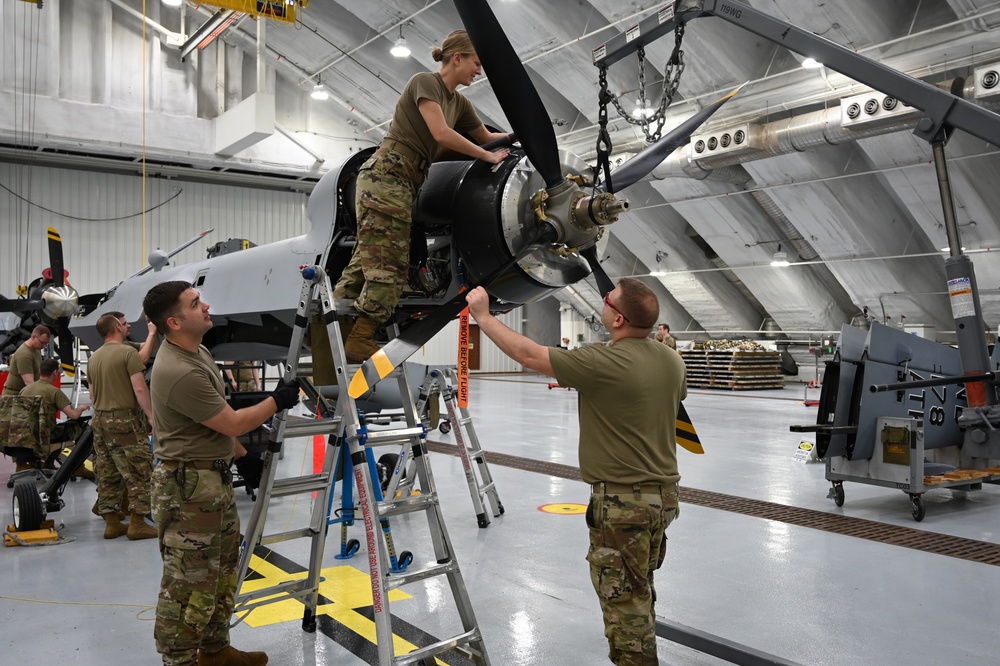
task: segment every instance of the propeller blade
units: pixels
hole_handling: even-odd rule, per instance
[[[0,312],[27,312],[39,310],[45,307],[45,302],[41,300],[10,299],[0,298]]]
[[[693,424],[682,402],[680,403],[676,422],[676,443],[693,454],[704,454],[704,450]]]
[[[602,296],[606,296],[616,287],[604,270],[599,261],[596,244],[580,252],[581,254],[588,262],[597,282],[598,288]]]
[[[486,0],[455,0],[456,9],[476,49],[476,53],[483,65],[495,94],[530,161],[550,189],[565,180],[559,161],[556,139],[548,114],[534,86]]]
[[[708,105],[679,125],[655,143],[645,148],[626,163],[611,173],[611,186],[606,190],[613,194],[630,186],[647,176],[653,169],[676,149],[688,142],[691,135],[724,104],[741,90],[745,83],[731,92]]]
[[[349,385],[349,395],[356,399],[363,395],[405,361],[425,344],[450,321],[456,317],[467,305],[465,293],[461,292],[446,303],[440,306],[429,316],[407,329],[399,336],[391,340],[362,365],[356,372]],[[542,244],[553,242],[557,236],[556,229],[546,222],[533,240],[517,253],[506,263],[482,280],[477,286],[490,284],[505,273],[528,254]]]
[[[48,232],[48,243],[50,266],[52,274],[52,280],[56,287],[62,287],[64,280],[64,268],[61,236],[53,227],[49,226],[47,230]]]
[[[58,320],[59,327],[58,334],[58,351],[63,373],[71,378],[75,376],[74,341],[74,337],[69,328],[70,317],[63,317]]]

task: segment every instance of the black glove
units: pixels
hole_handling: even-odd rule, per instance
[[[254,489],[259,488],[263,471],[263,460],[254,456],[249,454],[235,460],[235,465],[240,475],[244,480],[247,487]]]
[[[287,382],[281,380],[277,388],[270,394],[276,403],[279,411],[289,409],[298,404],[300,387],[298,380],[294,380]]]

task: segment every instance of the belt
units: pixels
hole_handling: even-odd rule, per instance
[[[214,460],[210,461],[206,460],[186,461],[170,460],[161,460],[160,464],[164,466],[168,469],[174,469],[184,467],[189,467],[201,470],[209,470],[216,469]]]
[[[631,484],[626,484],[610,482],[596,482],[591,484],[592,491],[597,494],[625,494],[629,493],[650,494],[660,494],[662,489],[670,487],[676,487],[676,484],[657,484],[653,483]]]
[[[429,160],[424,156],[418,153],[406,144],[392,140],[385,140],[380,144],[380,149],[390,150],[399,154],[413,161],[417,169],[421,172],[425,172],[429,164]]]
[[[95,410],[95,415],[99,415],[109,417],[132,417],[137,415],[138,410],[130,409],[116,409],[114,410]]]

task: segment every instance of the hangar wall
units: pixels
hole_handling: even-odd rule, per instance
[[[103,292],[146,265],[146,255],[158,247],[168,252],[208,228],[216,230],[174,257],[180,264],[204,258],[207,247],[230,238],[247,238],[258,245],[305,233],[308,229],[305,194],[235,186],[215,185],[160,178],[146,178],[146,215],[143,221],[143,183],[141,177],[0,162],[0,293],[13,298],[16,285],[27,285],[49,266],[46,228],[53,225],[63,238],[65,266],[71,283],[82,294]]]

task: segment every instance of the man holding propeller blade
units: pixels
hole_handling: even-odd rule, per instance
[[[582,478],[592,489],[586,516],[591,544],[587,554],[592,580],[602,606],[610,660],[619,666],[646,666],[658,663],[656,651],[653,573],[663,562],[666,545],[665,530],[678,514],[678,469],[676,455],[676,422],[681,401],[687,394],[685,365],[676,351],[648,337],[660,312],[655,294],[643,283],[625,277],[605,296],[601,319],[611,336],[611,343],[569,350],[545,347],[508,328],[489,313],[489,295],[480,286],[466,296],[470,311],[482,330],[504,353],[527,368],[555,378],[561,386],[578,389],[580,420],[579,461]],[[656,405],[650,405],[650,396],[657,396]]]

